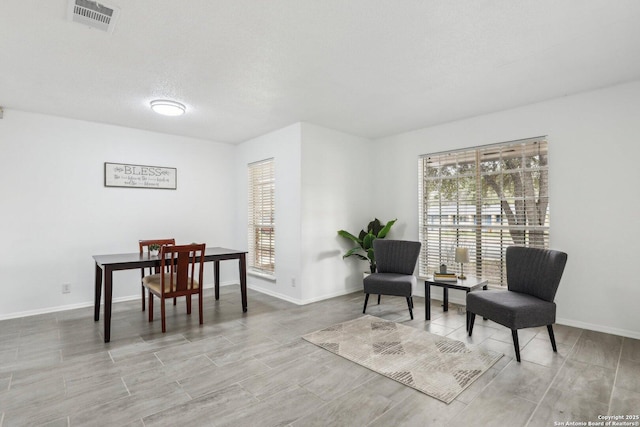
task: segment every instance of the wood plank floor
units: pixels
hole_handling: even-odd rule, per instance
[[[520,331],[522,363],[515,363],[510,331],[494,323],[477,319],[472,339],[466,337],[464,312],[453,305],[445,314],[437,301],[432,302],[432,321],[424,322],[424,298],[415,298],[415,320],[410,321],[404,297],[383,297],[379,306],[373,301],[366,313],[503,353],[504,357],[453,402],[448,405],[323,350],[301,339],[301,335],[362,315],[363,293],[356,293],[304,306],[299,306],[249,290],[249,311],[242,314],[238,286],[222,287],[220,301],[213,300],[211,288],[205,291],[205,324],[199,327],[197,313],[187,317],[183,300],[176,307],[168,305],[167,334],[160,333],[159,306],[155,321],[150,324],[138,301],[114,304],[111,343],[103,343],[102,322],[94,322],[91,308],[0,321],[0,426],[266,426],[554,426],[554,422],[598,421],[598,415],[637,415],[640,411],[640,341],[561,325],[555,327],[558,352],[553,354],[545,328]]]

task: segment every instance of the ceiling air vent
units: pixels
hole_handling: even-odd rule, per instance
[[[119,15],[119,9],[111,6],[100,3],[96,1],[86,0],[69,0],[68,14],[69,20],[106,32],[112,33]]]

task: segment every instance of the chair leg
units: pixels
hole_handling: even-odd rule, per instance
[[[173,300],[173,305],[175,306],[177,303],[177,299],[175,296]]]
[[[381,294],[378,294],[378,305],[380,305],[381,299]]]
[[[202,325],[203,323],[203,300],[202,302],[203,297],[202,293],[199,293],[198,297],[199,313],[199,324]]]
[[[191,314],[191,295],[187,295],[185,296],[186,300],[187,314]]]
[[[412,319],[413,321],[413,317],[412,306],[411,297],[407,297],[407,302],[410,314],[411,321]]]
[[[363,314],[365,314],[368,301],[369,297],[369,296],[368,292],[365,296],[364,306],[363,310]]]
[[[166,320],[165,303],[165,299],[161,298],[161,314],[162,332],[165,333],[166,331]]]
[[[468,331],[468,335],[471,336],[472,334],[474,323],[476,315],[475,313],[469,312],[469,320]]]
[[[149,322],[152,322],[153,320],[153,310],[154,312],[153,303],[153,295],[150,291],[149,294],[149,303],[148,312],[149,310],[148,316]]]
[[[520,355],[519,347],[519,343],[517,329],[512,329],[512,334],[514,345],[516,357],[517,362],[521,362]]]
[[[145,288],[142,284],[141,286],[142,302],[142,311],[145,311],[145,303],[146,297],[145,292]]]
[[[557,352],[557,350],[555,338],[553,330],[552,325],[547,325],[547,327],[553,350],[555,352]]]

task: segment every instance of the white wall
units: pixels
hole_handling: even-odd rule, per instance
[[[235,243],[236,216],[234,211],[236,187],[229,177],[233,175],[234,146],[213,142],[5,109],[0,125],[0,234],[2,241],[0,248],[0,318],[5,318],[92,304],[95,265],[91,255],[122,252],[137,252],[139,239],[175,237],[178,243],[202,241],[211,246],[233,247]],[[104,161],[173,167],[177,168],[177,190],[105,188],[103,184]],[[136,270],[114,273],[114,299],[140,298],[139,274]],[[222,265],[221,281],[237,283],[237,266]],[[71,283],[71,294],[61,294],[61,283]],[[205,283],[213,283],[212,268],[206,268]]]
[[[353,259],[343,260],[341,255],[351,246],[336,234],[338,229],[345,228],[357,232],[367,223],[371,210],[371,200],[368,189],[369,141],[309,123],[298,123],[238,145],[236,159],[236,180],[239,185],[237,207],[239,222],[237,247],[247,249],[247,167],[249,163],[269,158],[275,158],[276,192],[276,266],[275,280],[269,280],[250,274],[247,281],[251,288],[300,304],[304,304],[361,289],[363,272],[366,268],[366,263]]]
[[[312,124],[302,123],[302,201],[301,214],[302,230],[301,250],[302,272],[302,302],[307,303],[362,289],[362,272],[368,270],[368,264],[353,257],[343,260],[341,255],[354,245],[337,235],[337,230],[344,229],[357,234],[368,222],[372,213],[372,203],[370,179],[372,173],[371,164],[370,141]]]
[[[392,215],[399,209],[404,213],[406,222],[403,238],[414,239],[418,238],[417,173],[417,157],[422,154],[544,135],[548,135],[549,142],[551,247],[568,252],[568,263],[556,297],[558,322],[640,339],[640,285],[635,266],[638,255],[637,244],[640,239],[640,168],[637,163],[640,158],[640,81],[597,91],[570,96],[502,112],[424,129],[375,141],[376,164],[381,173],[374,175],[375,187],[383,194],[375,211],[387,216]],[[416,293],[423,295],[423,286],[419,285]],[[452,295],[462,300],[463,295]]]
[[[636,187],[640,181],[638,136],[640,132],[640,81],[376,140],[371,142],[307,123],[295,124],[236,146],[112,126],[7,110],[0,124],[0,234],[4,239],[0,252],[0,285],[5,292],[0,300],[0,319],[92,303],[94,265],[90,255],[136,250],[138,239],[173,236],[179,241],[205,241],[209,245],[247,249],[247,163],[271,157],[276,159],[276,191],[277,269],[275,282],[249,276],[249,286],[300,304],[359,288],[366,263],[339,256],[350,246],[335,234],[340,227],[357,232],[374,215],[383,220],[399,218],[389,237],[417,239],[417,157],[422,154],[548,134],[550,162],[551,247],[569,252],[569,261],[557,295],[558,322],[640,339],[640,286],[635,274],[636,242],[640,240],[640,193]],[[178,191],[104,188],[102,167],[105,161],[178,167]],[[121,299],[139,296],[137,272],[116,272],[114,296]],[[222,283],[237,282],[236,267],[223,265]],[[72,294],[61,295],[61,283],[72,283]],[[189,222],[182,207],[188,206]],[[464,297],[452,292],[452,299]],[[209,268],[207,282],[213,281]],[[415,292],[422,296],[422,285]]]
[[[237,146],[234,175],[237,186],[237,191],[235,204],[239,221],[236,230],[236,247],[247,250],[248,246],[248,204],[247,191],[248,185],[247,164],[274,157],[275,171],[275,203],[276,263],[275,280],[266,280],[251,274],[248,277],[248,287],[294,302],[300,301],[301,293],[299,284],[301,279],[300,246],[301,238],[300,231],[301,139],[301,124],[298,123],[245,142]],[[291,279],[295,280],[297,286],[291,287]]]

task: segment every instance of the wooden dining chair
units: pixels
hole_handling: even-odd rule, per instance
[[[171,238],[172,239],[163,239],[143,240],[139,240],[139,252],[141,256],[145,253],[144,250],[146,247],[148,255],[151,256],[149,246],[155,244],[161,247],[167,245],[175,245],[175,239]],[[145,288],[142,282],[146,274],[153,274],[159,272],[157,268],[153,269],[150,266],[147,272],[143,267],[141,270],[141,280],[142,302],[142,311],[145,311],[145,300],[146,302]]]
[[[162,246],[160,253],[161,265],[160,272],[152,275],[148,275],[143,278],[143,286],[149,290],[149,322],[153,322],[153,307],[154,295],[160,299],[161,305],[162,332],[166,333],[165,299],[185,296],[187,303],[187,314],[191,314],[191,296],[198,294],[199,323],[203,325],[203,295],[202,290],[205,244],[190,244],[188,245],[170,245]]]

